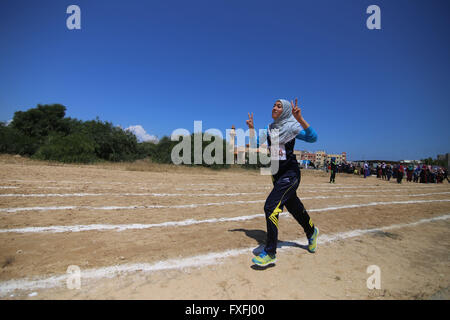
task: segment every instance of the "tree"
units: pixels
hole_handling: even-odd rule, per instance
[[[24,112],[20,111],[15,112],[11,126],[26,136],[37,138],[38,140],[42,141],[47,137],[50,132],[57,131],[55,132],[67,131],[67,122],[62,120],[65,115],[66,107],[60,104],[46,105],[42,105],[38,104],[37,108],[33,108]]]

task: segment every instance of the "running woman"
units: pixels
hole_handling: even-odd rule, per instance
[[[271,161],[278,161],[278,171],[272,175],[273,188],[266,201],[264,207],[267,229],[267,239],[265,247],[258,257],[254,257],[252,262],[260,266],[266,266],[276,262],[276,255],[278,236],[279,215],[285,206],[302,227],[308,239],[308,252],[315,253],[317,246],[317,241],[319,230],[312,222],[303,204],[297,196],[296,191],[299,186],[301,178],[300,169],[294,152],[295,139],[299,139],[311,143],[317,141],[317,135],[312,127],[306,122],[302,116],[301,110],[298,106],[297,101],[289,103],[287,100],[279,99],[275,103],[272,109],[272,118],[274,120],[265,131],[269,148],[274,137],[278,137],[278,160]],[[250,137],[254,142],[254,130],[253,113],[246,122],[250,130]],[[256,144],[259,145],[258,135]]]

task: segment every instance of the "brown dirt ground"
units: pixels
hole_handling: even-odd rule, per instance
[[[84,280],[80,290],[70,290],[64,287],[36,290],[37,296],[29,297],[30,290],[19,290],[3,299],[405,299],[450,298],[448,291],[450,280],[450,222],[445,220],[397,229],[384,233],[369,234],[321,245],[315,255],[300,248],[290,248],[279,252],[277,265],[263,270],[251,268],[252,252],[227,259],[220,264],[205,267],[147,273],[139,272],[106,279]],[[214,218],[243,216],[263,213],[264,200],[270,191],[271,179],[254,171],[235,169],[217,171],[203,168],[186,168],[171,166],[160,166],[142,161],[132,164],[66,165],[33,161],[25,158],[2,155],[0,159],[0,186],[17,188],[0,188],[0,194],[96,193],[105,195],[80,197],[0,197],[0,208],[47,206],[85,206],[178,205],[261,200],[257,203],[217,205],[188,208],[106,210],[85,209],[46,211],[0,212],[0,229],[61,225],[98,224],[148,224],[189,219],[200,220]],[[265,218],[261,217],[246,221],[210,223],[176,227],[160,227],[142,230],[65,232],[61,233],[0,233],[0,284],[8,280],[65,274],[68,265],[78,265],[83,270],[127,263],[148,263],[234,249],[257,247],[265,241]],[[450,191],[450,184],[428,185],[388,182],[371,177],[364,179],[359,176],[339,174],[335,185],[328,184],[328,175],[322,172],[302,170],[302,181],[298,194],[308,209],[377,202],[450,199],[450,194],[430,194]],[[413,222],[450,213],[450,202],[432,202],[428,203],[382,205],[309,213],[323,235]],[[288,215],[280,218],[280,241],[305,237],[301,227]],[[366,267],[374,264],[380,266],[382,277],[382,290],[368,290]],[[125,193],[151,193],[174,193],[182,195],[167,197],[117,195]],[[245,193],[258,192],[254,195],[199,196],[199,194]],[[319,196],[334,196],[327,199],[309,199]]]

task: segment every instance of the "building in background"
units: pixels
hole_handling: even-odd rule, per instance
[[[316,151],[315,153],[316,165],[320,167],[323,167],[325,165],[326,159],[326,155],[325,151]]]
[[[326,154],[326,160],[329,164],[330,163],[332,158],[335,158],[336,163],[339,164],[343,163],[347,161],[346,154],[346,152],[342,152],[341,154]]]
[[[449,169],[450,165],[450,154],[448,153],[447,153],[443,155],[437,155],[437,160],[443,161],[445,163],[447,171]]]
[[[316,159],[316,154],[312,152],[304,151],[302,151],[301,156],[301,158],[296,160],[306,160],[310,162],[315,163]]]
[[[301,151],[295,150],[294,153],[299,161],[307,160],[313,163],[317,167],[322,167],[331,162],[331,158],[335,157],[337,165],[338,164],[345,163],[347,160],[347,156],[346,152],[342,152],[341,154],[327,154],[325,151],[321,150],[314,152],[305,151]]]

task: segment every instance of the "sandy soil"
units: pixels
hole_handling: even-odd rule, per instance
[[[142,163],[86,166],[38,162],[18,157],[0,156],[0,299],[449,299],[450,268],[450,219],[450,183],[428,185],[388,182],[377,179],[343,174],[337,176],[335,185],[328,184],[328,175],[322,172],[303,170],[301,186],[297,192],[321,232],[319,248],[314,255],[304,250],[306,241],[302,228],[287,214],[280,217],[280,247],[276,265],[265,269],[255,268],[250,260],[265,242],[264,201],[271,189],[271,179],[254,171],[235,169],[218,171],[201,168],[186,168]],[[81,289],[68,289],[65,281],[50,279],[58,276],[67,277],[67,267],[77,265],[81,271]],[[368,265],[377,265],[381,272],[381,289],[367,289]],[[32,232],[34,227],[73,226],[75,230],[64,232]],[[129,229],[123,231],[94,229],[100,226],[122,225]],[[133,270],[126,272],[110,272],[109,266],[122,270],[129,266]],[[93,226],[94,230],[75,232],[81,225]],[[5,232],[17,228],[29,228],[25,231]],[[187,225],[177,225],[184,220],[190,221]],[[374,229],[355,234],[355,230]],[[140,229],[143,224],[153,226]],[[219,254],[211,259],[210,253]],[[235,217],[245,217],[237,222]]]

